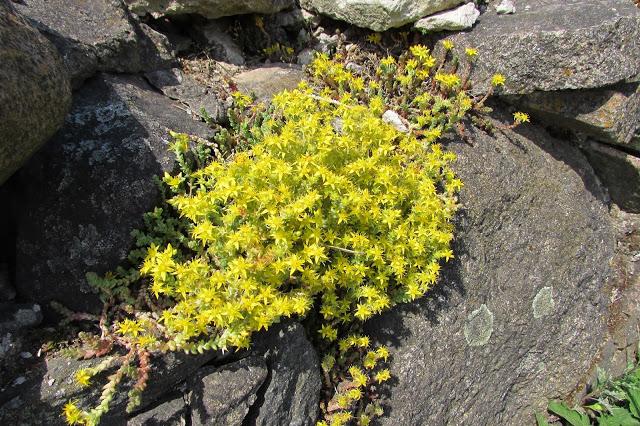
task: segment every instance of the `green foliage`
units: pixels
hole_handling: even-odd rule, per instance
[[[616,380],[606,376],[602,370],[598,370],[598,380],[592,392],[584,398],[583,402],[579,407],[571,408],[564,402],[554,401],[549,403],[548,410],[559,418],[562,424],[574,426],[588,426],[592,425],[609,426],[640,426],[640,364],[630,365],[626,374]],[[536,414],[538,426],[548,424],[542,415]]]
[[[109,377],[98,406],[86,412],[71,401],[64,409],[69,424],[97,424],[125,377],[136,382],[129,394],[129,411],[135,407],[148,379],[151,354],[180,350],[188,353],[249,348],[252,335],[288,317],[307,318],[323,360],[324,388],[321,425],[368,424],[383,412],[378,400],[378,387],[392,376],[385,365],[390,354],[385,346],[374,347],[361,332],[362,322],[398,303],[412,301],[425,295],[438,279],[442,262],[453,258],[451,247],[458,192],[462,185],[450,167],[456,156],[443,150],[438,140],[451,129],[464,136],[463,118],[485,112],[484,99],[470,97],[468,76],[478,51],[468,48],[464,59],[452,54],[452,43],[447,41],[443,54],[435,58],[427,47],[416,45],[400,57],[369,58],[358,72],[348,70],[344,52],[332,60],[321,54],[309,69],[309,79],[295,90],[276,95],[271,106],[256,105],[250,97],[234,92],[234,106],[229,112],[231,129],[219,127],[214,142],[174,133],[171,148],[176,155],[179,171],[162,177],[167,202],[145,216],[145,230],[134,232],[136,247],[129,257],[130,266],[101,278],[91,273],[88,280],[101,291],[105,306],[99,321],[100,337],[80,338],[83,357],[102,356],[121,348],[125,351],[108,362],[117,371]],[[387,109],[398,113],[409,131],[401,132],[381,119]],[[89,386],[97,370],[83,370],[75,376],[80,384]]]

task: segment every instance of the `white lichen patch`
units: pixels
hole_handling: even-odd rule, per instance
[[[537,319],[552,314],[555,308],[555,302],[553,296],[553,287],[544,287],[535,295],[532,305],[534,318]]]
[[[482,346],[488,343],[493,331],[493,321],[494,317],[492,312],[491,312],[484,303],[481,307],[475,310],[467,317],[467,321],[464,328],[465,339],[470,346]]]

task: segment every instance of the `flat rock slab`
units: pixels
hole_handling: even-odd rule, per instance
[[[15,202],[17,220],[16,289],[19,297],[42,304],[43,310],[54,299],[77,311],[97,311],[101,304],[86,282],[85,275],[90,271],[102,274],[117,267],[126,257],[132,245],[131,231],[142,225],[142,215],[156,206],[159,200],[159,190],[153,177],[174,169],[174,157],[167,149],[169,129],[205,137],[209,136],[209,128],[203,123],[194,121],[177,104],[153,90],[142,78],[101,75],[88,82],[76,95],[74,104],[63,128],[20,172],[20,191]]]
[[[454,250],[457,258],[444,268],[443,278],[429,298],[414,304],[400,306],[368,324],[369,333],[393,348],[391,370],[396,382],[391,384],[383,401],[388,414],[381,423],[387,425],[466,424],[534,424],[533,411],[544,410],[549,398],[565,397],[590,374],[607,329],[607,298],[602,290],[610,271],[609,263],[613,256],[615,237],[604,201],[606,197],[587,161],[576,146],[554,139],[535,126],[528,126],[516,133],[509,131],[494,138],[478,130],[473,136],[474,145],[458,142],[448,145],[459,157],[455,167],[465,185],[460,195],[463,208],[459,213]]]
[[[266,14],[275,13],[295,5],[294,0],[181,0],[124,0],[135,14],[143,15],[149,13],[156,17],[186,14],[198,14],[213,19],[222,17],[253,13]]]
[[[246,93],[256,95],[257,99],[264,102],[269,101],[275,94],[285,90],[294,90],[304,78],[304,73],[301,67],[288,64],[273,64],[237,74],[234,79],[240,90]]]
[[[371,0],[367,1],[357,0],[301,0],[300,4],[303,8],[314,11],[332,18],[341,20],[357,26],[377,31],[383,31],[412,23],[426,16],[452,8],[464,2],[464,0]]]
[[[224,121],[226,116],[225,105],[219,100],[214,88],[205,85],[181,70],[176,68],[153,71],[145,74],[145,76],[151,85],[162,92],[165,96],[178,101],[186,107],[189,114],[195,116],[204,117],[203,110],[206,111],[206,115],[211,118],[216,122]]]
[[[16,8],[56,45],[64,58],[67,72],[77,88],[84,80],[99,71],[133,73],[165,66],[173,61],[166,38],[145,25],[140,25],[132,19],[120,0],[30,0],[25,2],[17,2]]]
[[[519,94],[531,92],[602,87],[625,81],[638,81],[640,77],[640,9],[628,0],[568,0],[560,2],[549,0],[520,0],[518,4],[518,12],[512,15],[499,15],[490,7],[470,32],[456,35],[454,39],[461,47],[477,47],[480,53],[472,76],[477,91],[487,90],[492,74],[499,72],[508,78],[502,93],[508,94]]]
[[[548,92],[536,92],[522,96],[509,97],[508,101],[517,104],[521,110],[532,113],[538,121],[550,124],[557,127],[579,132],[597,140],[616,145],[640,155],[640,86],[634,83],[613,86],[600,89],[568,90]]]
[[[62,124],[71,103],[70,83],[62,59],[54,46],[14,10],[10,1],[0,0],[0,179],[0,185],[21,166],[51,137]]]

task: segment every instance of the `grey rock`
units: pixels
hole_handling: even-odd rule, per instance
[[[419,20],[414,24],[414,28],[425,33],[429,33],[443,31],[457,31],[471,28],[475,23],[480,15],[480,11],[476,7],[474,3],[468,3],[451,10],[438,13]]]
[[[173,61],[167,38],[144,24],[139,25],[132,20],[122,2],[118,0],[30,0],[26,2],[20,2],[15,6],[24,15],[46,36],[56,45],[63,57],[68,75],[70,75],[75,88],[79,87],[84,80],[99,71],[132,73],[167,66]]]
[[[640,154],[640,87],[637,83],[619,85],[598,89],[570,90],[546,92],[536,92],[522,96],[505,97],[508,101],[518,105],[521,110],[532,113],[537,120],[557,127],[579,132],[594,139],[608,143],[617,145]]]
[[[544,411],[549,399],[567,396],[589,376],[607,331],[607,301],[603,291],[614,252],[615,237],[605,202],[606,196],[587,161],[576,146],[553,138],[535,126],[522,126],[517,133],[506,131],[493,137],[469,128],[474,145],[455,141],[448,147],[459,156],[455,168],[465,185],[460,194],[462,209],[458,214],[454,252],[457,258],[443,268],[443,277],[432,295],[413,304],[400,306],[367,324],[367,332],[392,348],[391,373],[396,382],[381,393],[389,393],[381,401],[389,414],[380,421],[384,425],[467,424],[532,424],[534,411]],[[544,287],[553,287],[552,296],[555,306],[552,313],[535,318],[534,301]]]
[[[495,5],[495,9],[498,14],[512,14],[516,12],[516,8],[512,0],[501,0],[500,3],[499,3]]]
[[[513,15],[498,15],[490,8],[470,32],[453,35],[452,39],[460,48],[477,47],[480,52],[471,77],[476,92],[483,92],[488,88],[491,77],[494,73],[502,73],[508,78],[502,92],[506,94],[520,94],[542,91],[595,88],[626,81],[631,82],[640,80],[640,10],[630,2],[615,0],[570,0],[559,2],[544,0],[519,0],[520,11]]]
[[[242,50],[218,22],[211,22],[206,25],[197,29],[197,31],[205,41],[208,46],[212,48],[214,59],[230,63],[234,65],[245,65],[245,60]]]
[[[288,64],[273,64],[241,73],[235,76],[234,79],[240,90],[249,94],[254,93],[259,101],[267,101],[275,94],[285,90],[294,90],[304,77],[304,73],[300,67]]]
[[[626,153],[611,147],[592,141],[588,141],[584,147],[585,152],[591,164],[599,177],[608,190],[612,200],[623,210],[634,213],[640,213],[640,158]]]
[[[19,167],[49,139],[62,124],[71,102],[71,93],[69,81],[61,58],[53,45],[35,29],[30,26],[20,15],[15,13],[11,3],[6,0],[0,0],[0,87],[0,184],[4,183]]]
[[[188,384],[191,391],[189,398],[189,404],[191,408],[192,426],[218,425],[241,426],[251,407],[258,397],[257,392],[267,378],[268,372],[265,360],[259,356],[252,356],[220,368],[208,367],[201,369],[196,378]]]
[[[22,299],[40,302],[45,309],[48,302],[55,299],[75,311],[96,311],[102,305],[87,283],[84,275],[90,271],[102,274],[117,267],[126,257],[132,245],[131,231],[142,224],[142,215],[153,208],[159,200],[159,191],[153,175],[161,175],[174,167],[174,159],[167,149],[169,129],[205,137],[209,134],[208,126],[193,120],[172,101],[156,92],[141,78],[100,75],[86,84],[76,95],[72,109],[63,128],[25,167],[18,177],[22,188],[15,203],[17,220],[16,289]]]
[[[60,415],[63,405],[72,400],[77,401],[79,405],[85,408],[95,407],[102,391],[100,385],[82,389],[74,380],[75,371],[97,365],[103,359],[77,360],[58,355],[52,355],[26,372],[24,383],[4,395],[0,399],[0,421],[4,424],[10,424],[36,426],[61,426],[65,424],[64,418]],[[206,352],[201,355],[191,356],[180,353],[169,353],[152,358],[152,366],[147,387],[142,394],[139,410],[143,410],[162,399],[167,394],[171,395],[176,385],[190,377],[203,365],[219,355],[215,352]],[[126,424],[128,415],[124,412],[127,402],[127,392],[117,392],[110,406],[110,411],[101,419],[101,424],[118,426]],[[101,379],[97,376],[93,382],[98,383]],[[142,423],[146,426],[150,426],[154,423]],[[159,418],[159,414],[156,410],[154,416]]]
[[[15,332],[27,328],[33,328],[39,325],[42,320],[42,312],[40,306],[36,304],[21,304],[5,303],[0,305],[0,334]]]
[[[171,395],[167,400],[144,412],[133,417],[126,422],[127,426],[181,426],[185,425],[188,411],[188,407],[185,401],[184,395],[177,393]]]
[[[135,13],[141,15],[149,13],[156,17],[186,14],[198,14],[208,18],[217,18],[251,13],[268,14],[275,13],[290,7],[294,6],[294,0],[235,0],[233,1],[223,0],[126,0],[131,10]]]
[[[300,324],[287,322],[273,328],[267,333],[256,338],[254,344],[256,353],[265,355],[270,374],[259,396],[259,400],[252,409],[248,417],[249,423],[257,426],[288,425],[294,426],[315,425],[318,415],[321,384],[321,377],[319,360],[314,348],[307,339],[303,328]]]
[[[360,0],[301,0],[300,5],[304,8],[357,26],[371,29],[375,31],[383,31],[412,23],[424,17],[456,6],[464,2],[464,0],[373,0],[364,2]]]
[[[191,115],[203,117],[202,110],[204,109],[209,117],[216,122],[221,122],[226,120],[226,111],[222,102],[219,100],[214,88],[206,86],[187,74],[185,74],[178,68],[168,69],[154,71],[144,74],[150,84],[159,90],[166,96],[172,99],[180,102],[187,107],[187,112]]]

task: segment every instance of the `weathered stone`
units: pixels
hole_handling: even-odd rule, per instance
[[[541,122],[558,127],[580,132],[597,140],[619,145],[636,152],[640,154],[640,87],[636,84],[623,84],[600,89],[570,90],[547,92],[536,92],[522,96],[507,97],[508,101],[517,104],[521,110],[531,113]]]
[[[102,359],[84,360],[77,360],[54,354],[25,373],[23,383],[0,397],[0,424],[7,424],[37,426],[61,426],[66,424],[60,412],[65,403],[74,400],[83,408],[90,408],[96,405],[102,390],[100,386],[81,388],[74,378],[76,371],[97,365]],[[206,352],[201,355],[191,356],[180,353],[169,353],[152,359],[152,367],[147,387],[143,393],[139,409],[143,410],[173,390],[177,384],[192,376],[198,368],[218,355],[216,352]],[[101,424],[118,426],[126,424],[127,415],[125,409],[127,402],[127,392],[120,391],[115,394],[110,410],[101,420]],[[105,380],[97,376],[93,381]]]
[[[122,2],[118,0],[30,0],[26,2],[19,2],[16,6],[20,12],[30,19],[38,29],[54,43],[64,58],[67,74],[71,76],[74,87],[79,87],[84,80],[99,71],[132,73],[166,66],[173,61],[166,38],[144,24],[139,26],[130,17]]]
[[[492,75],[497,72],[505,75],[507,80],[502,92],[506,94],[520,94],[541,91],[592,88],[610,85],[625,81],[631,82],[640,80],[640,10],[630,2],[615,0],[568,0],[560,2],[545,0],[519,0],[519,12],[513,15],[498,15],[492,7],[488,9],[471,31],[451,36],[460,48],[475,47],[479,49],[479,59],[476,63],[471,77],[477,91],[487,90]]]
[[[187,112],[191,115],[203,117],[202,109],[206,111],[208,116],[216,122],[226,121],[226,109],[216,94],[214,88],[206,86],[189,75],[184,73],[178,68],[159,70],[144,74],[151,85],[158,89],[165,95],[170,98],[178,101],[187,107]]]
[[[369,1],[353,0],[301,0],[300,4],[304,8],[344,21],[357,26],[371,29],[375,31],[382,31],[412,23],[424,17],[456,6],[464,2],[464,0],[373,0]]]
[[[11,3],[6,0],[0,0],[0,169],[0,184],[4,183],[41,145],[49,139],[62,124],[71,102],[70,84],[61,58],[53,45],[14,11]]]
[[[133,12],[140,15],[149,13],[156,17],[186,14],[198,14],[208,18],[220,18],[220,17],[254,13],[267,14],[275,13],[290,7],[294,6],[294,0],[235,0],[233,1],[225,0],[126,0],[125,1]]]
[[[480,11],[476,7],[474,3],[468,3],[455,9],[435,14],[419,20],[414,24],[414,28],[425,33],[429,33],[443,31],[457,31],[470,28],[474,25],[480,15]]]
[[[304,77],[304,73],[300,67],[287,64],[274,64],[241,73],[235,76],[234,79],[241,91],[255,94],[258,100],[265,101],[269,100],[273,95],[284,90],[294,90]]]
[[[73,310],[86,311],[99,309],[101,303],[86,282],[85,274],[90,271],[102,274],[118,266],[127,255],[132,245],[131,231],[142,224],[142,215],[153,208],[159,200],[159,191],[153,177],[174,168],[174,156],[165,149],[169,140],[168,129],[207,137],[209,130],[205,124],[194,121],[170,100],[154,91],[142,78],[100,75],[87,83],[76,95],[72,109],[63,128],[25,167],[18,176],[21,189],[15,202],[17,222],[16,289],[21,299],[39,302],[46,308],[49,301],[58,300]]]
[[[269,376],[263,388],[259,393],[259,398],[248,416],[249,423],[258,426],[285,425],[297,426],[314,425],[318,417],[321,382],[321,377],[318,357],[312,345],[307,339],[303,328],[300,324],[288,322],[273,328],[267,333],[256,337],[254,344],[256,354],[264,354],[269,368]]]
[[[241,426],[251,407],[258,397],[257,392],[267,378],[268,372],[265,360],[259,356],[252,356],[220,368],[208,367],[199,371],[197,376],[188,386],[191,391],[189,399],[191,409],[192,426],[217,425]]]
[[[385,425],[464,424],[532,424],[534,410],[543,411],[549,399],[566,396],[588,376],[607,331],[607,301],[603,289],[610,270],[615,240],[605,201],[606,197],[586,159],[574,145],[554,139],[535,126],[522,126],[517,132],[503,131],[494,137],[469,128],[474,144],[453,141],[448,147],[459,156],[455,168],[465,185],[459,197],[463,207],[458,216],[454,252],[457,258],[443,269],[443,277],[431,296],[414,304],[399,306],[381,317],[370,321],[367,328],[371,335],[392,347],[391,374],[397,381],[382,391],[389,394],[381,400],[389,414],[380,422]]]
[[[612,200],[625,211],[636,213],[640,213],[640,158],[631,155],[611,147],[596,142],[588,141],[584,146],[585,152],[591,164],[604,185],[608,190]]]
[[[133,417],[126,422],[127,426],[185,426],[188,409],[184,396],[180,393],[176,393],[171,395],[169,399],[146,411]]]

